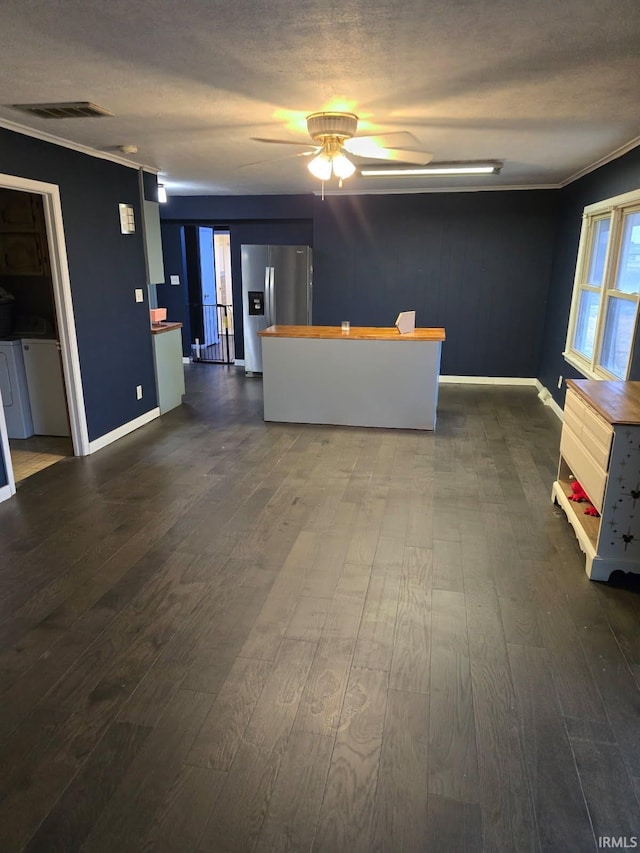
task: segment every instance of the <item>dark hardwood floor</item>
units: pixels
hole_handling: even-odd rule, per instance
[[[188,366],[185,405],[89,458],[65,460],[20,484],[16,498],[0,506],[0,685],[0,852],[15,851],[329,851],[554,851],[597,851],[599,836],[640,837],[640,586],[632,576],[615,586],[589,582],[570,526],[550,501],[561,425],[532,388],[442,385],[437,433],[263,424],[260,382],[223,365]]]

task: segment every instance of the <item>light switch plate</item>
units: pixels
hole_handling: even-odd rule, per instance
[[[173,285],[179,285],[180,283],[180,279],[179,275],[171,275],[170,278],[170,284]]]
[[[144,299],[143,289],[141,289],[137,288],[136,290],[135,288],[135,300],[137,303],[141,303],[145,300]]]
[[[135,225],[134,210],[132,206],[124,203],[120,203],[119,206],[120,225],[122,234],[130,234],[135,233]]]

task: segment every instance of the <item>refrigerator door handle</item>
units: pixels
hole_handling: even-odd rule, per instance
[[[275,308],[275,268],[270,266],[270,276],[269,299],[269,315],[270,325],[274,325],[276,321]]]
[[[267,327],[271,325],[271,310],[270,306],[271,298],[271,267],[267,266],[265,268],[264,297],[264,318],[266,326]]]

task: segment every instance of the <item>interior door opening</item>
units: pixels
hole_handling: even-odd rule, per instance
[[[42,469],[70,455],[85,455],[89,449],[73,314],[58,186],[7,175],[0,175],[0,390],[2,397],[2,417],[0,421],[0,437],[7,469],[9,495],[15,491],[16,484]]]
[[[40,470],[73,454],[69,419],[59,343],[50,257],[47,238],[43,199],[38,194],[0,188],[0,385],[7,428],[14,479],[16,484]]]
[[[185,241],[186,251],[198,257],[187,258],[186,266],[190,273],[188,292],[190,321],[192,337],[191,352],[193,361],[232,364],[235,360],[235,336],[234,331],[230,239],[229,229],[212,226],[199,226],[195,228],[196,240]]]

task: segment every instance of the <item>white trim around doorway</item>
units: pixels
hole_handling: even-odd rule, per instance
[[[8,483],[0,488],[0,502],[10,498],[16,491],[14,474],[10,456],[10,449],[4,409],[0,404],[0,447],[5,461],[5,465]]]
[[[58,185],[0,173],[0,188],[42,195],[44,208],[55,308],[62,362],[74,455],[79,456],[89,455],[90,450],[74,315],[59,188]],[[8,448],[3,447],[9,482],[13,484],[13,474]]]

